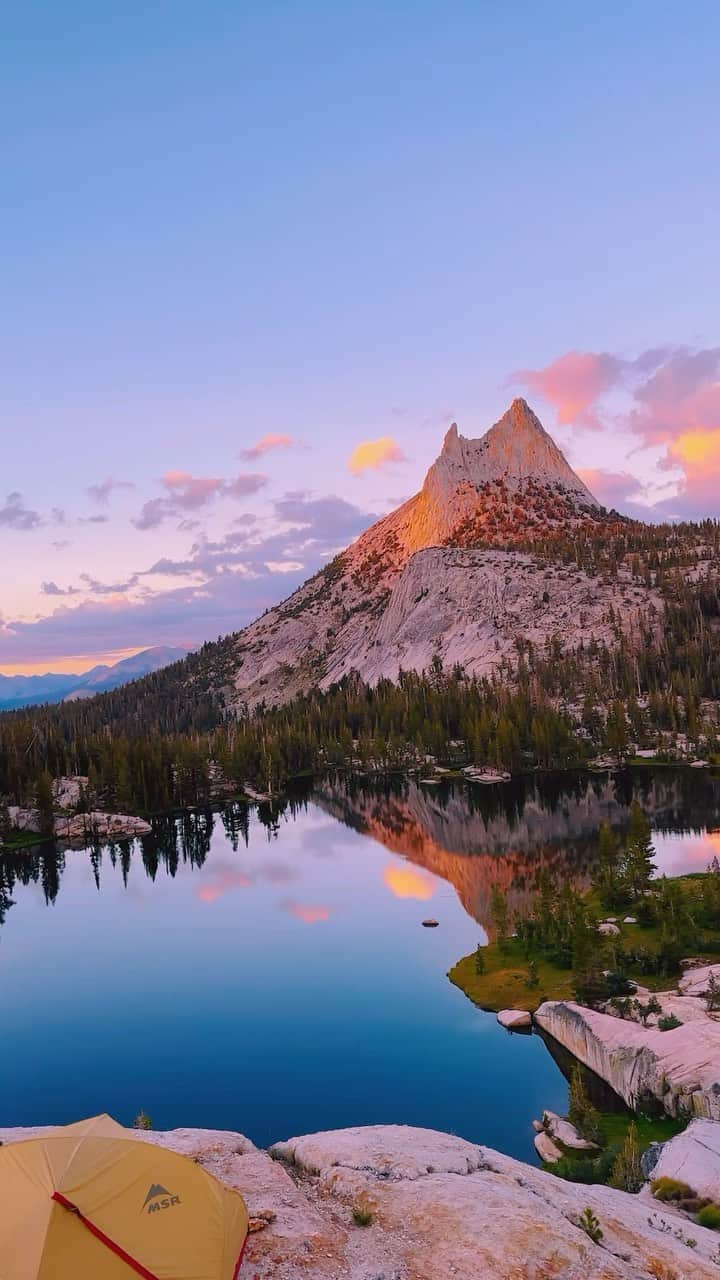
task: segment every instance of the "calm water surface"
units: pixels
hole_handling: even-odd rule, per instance
[[[110,850],[0,856],[0,1028],[0,1125],[64,1122],[105,1109],[126,1123],[143,1107],[158,1128],[188,1125],[241,1130],[261,1145],[294,1134],[343,1125],[400,1122],[446,1129],[527,1159],[532,1155],[530,1123],[546,1107],[564,1109],[567,1084],[538,1036],[510,1036],[471,1004],[445,978],[449,967],[483,938],[492,884],[499,881],[518,906],[527,901],[535,868],[542,861],[581,880],[590,873],[601,818],[623,827],[633,786],[640,788],[656,829],[657,861],[668,874],[703,869],[720,846],[720,783],[685,773],[631,783],[604,778],[522,783],[491,789],[325,784],[279,813],[237,807],[158,823],[152,837]],[[420,924],[430,914],[441,923],[431,931]]]

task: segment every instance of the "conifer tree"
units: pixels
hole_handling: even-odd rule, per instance
[[[639,1192],[645,1181],[641,1168],[640,1153],[636,1126],[634,1120],[630,1125],[623,1145],[614,1163],[609,1183],[613,1187],[632,1193]]]

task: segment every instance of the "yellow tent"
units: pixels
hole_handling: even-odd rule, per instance
[[[0,1280],[132,1280],[135,1274],[150,1280],[235,1280],[248,1234],[248,1214],[242,1195],[219,1182],[193,1161],[148,1142],[133,1138],[108,1116],[100,1116],[32,1139],[0,1147]]]

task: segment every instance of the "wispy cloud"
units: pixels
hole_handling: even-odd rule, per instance
[[[239,456],[243,461],[250,462],[255,461],[271,451],[291,448],[297,443],[289,434],[267,433],[251,446],[241,451]]]
[[[86,571],[70,587],[48,582],[42,594],[58,599],[53,613],[32,621],[6,619],[0,634],[0,663],[51,661],[68,654],[101,655],[113,648],[136,649],[155,644],[183,644],[190,647],[212,636],[239,629],[287,595],[374,520],[376,515],[334,495],[319,495],[295,490],[272,504],[267,517],[239,515],[226,535],[215,539],[197,538],[184,557],[164,557],[116,582],[101,581]],[[168,588],[167,580],[176,579],[178,586]]]
[[[104,480],[89,486],[86,491],[93,500],[102,505],[107,505],[113,492],[120,490],[131,490],[135,488],[134,482],[116,479],[111,476],[107,476]]]
[[[140,530],[156,528],[166,520],[206,507],[217,498],[241,498],[253,494],[267,484],[269,478],[261,473],[244,473],[232,478],[194,476],[190,473],[172,469],[163,475],[162,484],[168,496],[148,500],[132,523]]]
[[[0,508],[0,526],[20,531],[30,531],[36,529],[43,523],[41,515],[36,511],[27,507],[20,493],[14,490],[7,497],[4,503]]]
[[[330,906],[318,904],[304,904],[294,900],[286,899],[279,904],[280,909],[288,913],[307,925],[314,925],[318,923],[325,922],[330,919],[332,912]]]

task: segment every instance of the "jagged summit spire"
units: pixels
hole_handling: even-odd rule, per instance
[[[459,445],[460,439],[457,423],[453,422],[445,435],[442,448],[441,453],[457,453]]]
[[[498,421],[480,438],[467,438],[459,433],[456,422],[452,424],[445,437],[441,453],[426,477],[423,492],[432,493],[434,502],[447,502],[458,485],[468,485],[477,490],[485,484],[501,480],[511,489],[523,488],[528,481],[534,481],[565,493],[584,507],[599,508],[599,504],[570,466],[561,451],[524,398],[516,397]]]

